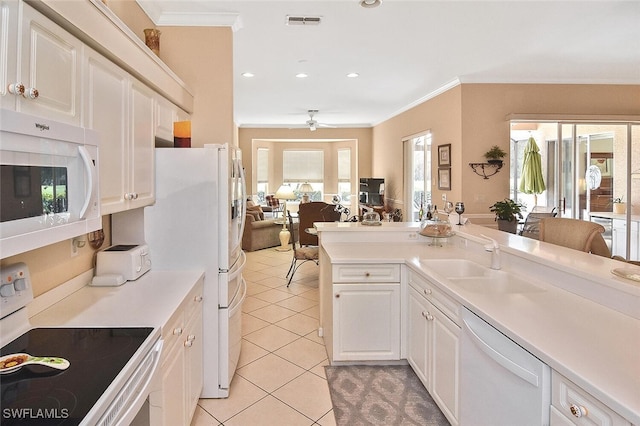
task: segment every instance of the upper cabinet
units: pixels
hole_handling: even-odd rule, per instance
[[[155,93],[117,66],[88,47],[84,62],[85,84],[83,91],[84,102],[83,125],[98,131],[101,137],[100,152],[100,188],[103,214],[109,214],[152,204],[154,200],[154,157],[155,119],[154,115]]]
[[[80,64],[83,48],[82,42],[24,2],[7,1],[2,3],[2,25],[8,28],[2,30],[2,47],[7,53],[2,65],[2,108],[13,109],[33,115],[46,117],[58,121],[76,125],[80,125],[80,91],[81,73]]]

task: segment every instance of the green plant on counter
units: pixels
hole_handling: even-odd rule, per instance
[[[515,218],[523,219],[522,210],[525,206],[510,199],[505,198],[503,201],[499,201],[493,204],[490,208],[491,212],[495,213],[495,220],[505,220],[509,222],[515,221]]]

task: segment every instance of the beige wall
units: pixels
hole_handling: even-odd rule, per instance
[[[483,153],[496,143],[509,153],[509,114],[534,114],[540,117],[566,115],[640,115],[640,86],[610,85],[545,85],[523,84],[462,84],[377,126],[373,129],[373,174],[389,180],[399,198],[404,200],[402,170],[398,165],[402,163],[402,147],[401,142],[404,137],[428,130],[433,134],[433,151],[441,144],[452,143],[452,190],[447,192],[449,201],[464,201],[468,213],[489,213],[489,205],[509,195],[509,172],[508,158],[501,172],[486,180],[474,174],[467,163],[484,161]],[[438,191],[434,178],[433,199],[437,205],[441,200],[442,191]],[[432,167],[432,176],[436,176],[437,165]]]
[[[233,31],[227,27],[161,27],[160,58],[184,81],[194,94],[194,111],[191,117],[192,123],[192,146],[199,147],[211,143],[227,143],[234,144],[236,137],[233,116]]]
[[[329,140],[337,140],[341,141],[354,140],[358,143],[356,154],[358,176],[366,177],[371,176],[372,132],[371,128],[353,128],[319,129],[314,132],[304,129],[260,128],[240,128],[238,132],[239,144],[243,154],[243,164],[247,173],[248,193],[252,194],[254,190],[254,182],[252,166],[252,157],[254,153],[253,144],[254,140],[282,141],[291,140],[301,141],[301,145],[311,142],[321,147]],[[281,163],[273,164],[274,174],[274,185],[279,185],[282,181]],[[337,187],[337,176],[325,182],[327,193],[332,186]],[[278,149],[281,153],[284,144],[279,144]],[[330,168],[335,162],[328,161]],[[288,143],[288,148],[292,145]]]
[[[434,98],[380,124],[373,129],[373,161],[372,165],[373,175],[385,178],[385,198],[389,201],[393,199],[393,205],[405,211],[404,202],[403,148],[402,141],[408,137],[420,133],[428,131],[432,134],[432,146],[436,153],[438,145],[451,144],[452,180],[452,191],[448,192],[448,199],[459,199],[461,187],[459,178],[460,168],[455,166],[461,162],[461,87],[458,86]],[[431,189],[433,202],[439,206],[443,191],[437,190],[437,162],[434,162],[432,169],[433,185]]]
[[[140,7],[136,1],[132,0],[106,0],[107,6],[143,41],[145,39],[143,30],[149,28],[155,28],[155,27],[152,21]]]

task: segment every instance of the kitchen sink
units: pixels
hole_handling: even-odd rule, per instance
[[[521,293],[525,293],[544,292],[544,288],[539,287],[527,281],[521,279],[509,273],[497,271],[491,271],[490,276],[476,277],[465,277],[449,278],[449,282],[458,287],[464,290],[471,292],[490,294]]]
[[[491,270],[488,268],[471,261],[464,259],[421,259],[420,264],[426,268],[429,269],[437,274],[446,278],[471,277],[482,277],[488,275]]]
[[[461,289],[472,292],[481,293],[501,294],[510,293],[528,293],[545,291],[544,289],[507,272],[499,270],[494,270],[471,261],[464,259],[421,259],[420,264],[427,269],[447,279],[447,281]]]

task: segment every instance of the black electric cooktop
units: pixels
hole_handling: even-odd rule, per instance
[[[69,368],[62,371],[36,365],[28,365],[15,372],[0,375],[1,398],[0,421],[1,426],[18,425],[59,425],[70,426],[79,424],[130,359],[151,333],[154,328],[36,328],[27,332],[2,348],[0,352],[1,356],[17,353],[27,353],[34,356],[52,356],[66,358],[70,363]]]

